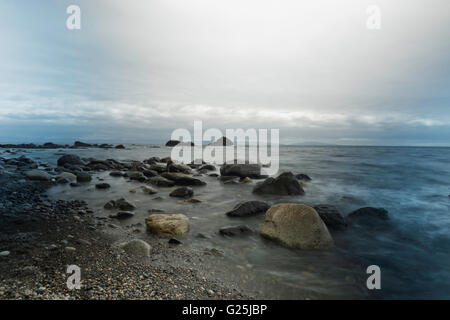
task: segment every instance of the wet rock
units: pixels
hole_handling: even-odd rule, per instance
[[[288,247],[302,249],[326,249],[333,246],[333,240],[326,226],[316,211],[311,207],[305,205],[292,203],[281,203],[271,207],[267,212],[261,230],[262,236],[276,241]]]
[[[250,183],[253,181],[248,177],[245,178],[240,180],[240,183]]]
[[[134,213],[130,211],[120,211],[113,215],[109,216],[112,218],[119,219],[125,219],[130,218],[134,216]]]
[[[10,255],[10,252],[8,251],[1,251],[0,253],[0,257],[5,257]]]
[[[262,182],[258,183],[253,189],[253,193],[260,194],[286,195],[304,195],[304,190],[291,172],[284,172],[276,178],[268,178]]]
[[[122,177],[124,174],[122,172],[118,171],[111,171],[109,175],[113,177]]]
[[[118,145],[117,144],[115,148],[118,149],[125,149],[125,146],[121,144]]]
[[[69,184],[71,185],[69,186],[74,187],[80,187],[81,185],[81,184],[73,182]]]
[[[107,183],[100,183],[98,184],[97,184],[94,186],[98,189],[106,189],[110,188],[110,185]]]
[[[163,187],[171,187],[175,185],[176,184],[172,181],[160,176],[156,176],[149,179],[148,182],[156,186]]]
[[[155,234],[169,237],[173,237],[182,235],[189,231],[189,219],[185,215],[181,214],[153,214],[149,216],[145,220],[148,231]]]
[[[199,169],[199,170],[214,171],[216,170],[216,167],[214,165],[210,164],[208,164],[201,166]]]
[[[224,227],[219,229],[219,233],[222,235],[227,236],[232,236],[247,235],[253,233],[253,232],[248,226],[244,225],[239,225],[237,226],[230,226]]]
[[[169,196],[174,197],[180,197],[185,198],[192,197],[194,193],[193,189],[189,187],[180,187],[178,188],[177,188],[170,193]]]
[[[85,165],[84,161],[80,160],[82,159],[76,155],[62,155],[57,161],[58,166],[63,166],[67,164],[74,165]]]
[[[142,240],[138,239],[133,239],[133,240],[119,244],[119,248],[120,248],[126,252],[127,254],[136,256],[145,257],[150,257],[151,250],[151,246],[146,242]]]
[[[145,175],[144,176],[148,178],[157,176],[158,174],[158,172],[153,170],[144,170],[141,172]]]
[[[76,178],[78,182],[88,182],[92,180],[92,179],[91,175],[85,172],[77,172],[76,174]]]
[[[72,247],[68,247],[70,246],[66,247],[65,246],[65,251],[68,253],[72,253],[76,251],[76,248]]]
[[[186,174],[191,173],[191,168],[183,164],[169,163],[167,166],[167,172],[175,172],[184,173]]]
[[[240,179],[240,177],[238,176],[220,176],[219,179],[220,181],[225,182],[229,181],[236,180],[236,181]]]
[[[126,176],[130,178],[131,180],[135,180],[141,182],[143,182],[147,180],[147,179],[142,172],[134,171],[130,171],[126,173]]]
[[[255,178],[255,179],[267,177],[267,176],[261,174],[261,166],[258,164],[225,164],[227,165],[223,165],[220,169],[220,174],[223,176],[238,176],[241,178],[249,177],[250,178]]]
[[[304,174],[297,174],[296,173],[295,178],[302,181],[310,181],[312,180],[308,175]]]
[[[233,210],[226,212],[226,215],[230,217],[243,217],[256,215],[260,214],[264,214],[270,207],[267,203],[260,201],[247,201],[237,204],[233,209]]]
[[[58,180],[64,178],[71,182],[75,181],[77,178],[77,176],[75,174],[67,172],[63,172],[59,174],[56,178]]]
[[[181,202],[190,203],[201,203],[202,201],[198,199],[194,198],[188,198],[190,199],[186,199]]]
[[[335,206],[324,204],[320,204],[322,205],[318,205],[314,206],[314,208],[328,228],[331,229],[339,230],[344,229],[348,226],[344,218]]]
[[[206,183],[201,180],[182,173],[175,173],[167,172],[160,175],[163,177],[174,182],[175,185],[188,186],[197,186],[206,185]]]
[[[229,139],[225,137],[222,137],[209,144],[209,146],[232,146],[233,144],[233,142]]]
[[[124,198],[121,198],[116,201],[115,202],[115,207],[121,210],[126,211],[130,211],[136,209],[135,205],[134,205]]]
[[[115,208],[116,204],[114,200],[111,200],[107,202],[104,206],[104,208],[109,210]]]
[[[388,211],[383,208],[365,207],[356,210],[350,213],[346,216],[350,219],[363,218],[374,218],[384,220],[389,220]]]
[[[142,191],[147,194],[152,195],[157,193],[157,190],[149,186],[141,186]]]
[[[46,172],[41,170],[34,169],[32,170],[26,171],[24,174],[28,179],[36,181],[49,181],[53,178]]]
[[[57,181],[58,184],[67,184],[71,182],[66,178],[59,178]]]

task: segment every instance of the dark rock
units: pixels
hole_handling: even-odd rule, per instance
[[[158,172],[157,172],[153,170],[143,170],[142,173],[143,173],[145,177],[154,177],[158,175]]]
[[[134,216],[134,213],[130,211],[120,211],[113,215],[112,214],[111,218],[122,219],[130,218]]]
[[[176,184],[172,181],[160,176],[156,176],[156,177],[149,178],[148,182],[156,186],[163,187],[171,187],[175,185]]]
[[[90,147],[93,145],[79,141],[75,141],[74,143],[74,147]]]
[[[88,182],[92,180],[92,179],[91,175],[85,172],[76,172],[75,174],[77,178],[77,182]]]
[[[268,178],[262,182],[258,183],[253,189],[253,193],[260,194],[286,195],[303,195],[304,191],[299,183],[291,172],[284,172],[276,178]]]
[[[166,171],[167,170],[167,166],[159,164],[154,164],[150,166],[150,170],[157,171],[155,172],[161,173]]]
[[[257,179],[267,177],[267,176],[261,174],[261,166],[258,164],[228,164],[224,165],[220,168],[220,172],[222,176],[238,176],[241,178],[250,177],[248,178],[253,178]]]
[[[210,164],[207,164],[202,166],[198,169],[201,170],[213,171],[217,169],[216,168],[215,166]]]
[[[350,219],[361,218],[376,218],[384,220],[389,220],[388,211],[383,208],[364,207],[356,210],[348,214],[348,218]]]
[[[67,184],[71,182],[66,178],[59,178],[57,181],[58,184]]]
[[[186,173],[191,173],[191,168],[185,165],[181,164],[180,164],[171,163],[167,165],[167,172],[176,172],[183,173],[188,174]]]
[[[124,174],[122,172],[118,171],[111,171],[109,175],[113,177],[122,177]]]
[[[125,149],[125,146],[121,144],[118,145],[114,148],[119,149]]]
[[[260,214],[264,214],[270,207],[267,203],[260,201],[246,201],[248,202],[243,202],[238,204],[230,211],[226,213],[227,216],[232,217],[243,217],[256,215]]]
[[[134,205],[124,198],[121,198],[115,201],[115,207],[121,210],[126,211],[130,211],[135,209],[136,208],[135,205]]]
[[[295,178],[302,181],[310,181],[312,180],[308,175],[304,174],[297,174],[296,173]]]
[[[347,223],[346,223],[345,219],[335,206],[331,205],[323,204],[319,205],[317,205],[313,207],[319,215],[328,228],[337,230],[344,229],[347,227]]]
[[[85,164],[81,159],[81,158],[75,155],[63,155],[65,156],[61,156],[57,161],[58,166],[63,166],[67,164],[74,165],[85,165]]]
[[[220,234],[226,236],[232,236],[247,235],[253,233],[253,232],[248,226],[244,225],[240,225],[236,226],[229,226],[221,228],[219,231]]]
[[[110,210],[108,209],[112,209],[115,208],[116,204],[114,200],[111,200],[107,202],[104,206],[104,208]]]
[[[98,189],[106,189],[110,188],[110,185],[107,183],[100,183],[98,184],[97,184],[94,186]]]
[[[142,172],[134,171],[130,171],[126,173],[126,176],[130,178],[131,180],[135,180],[141,182],[143,182],[147,180],[147,179],[143,173]]]
[[[183,243],[179,240],[174,238],[170,238],[168,242],[170,244],[178,245]]]
[[[213,146],[232,146],[233,144],[233,142],[229,139],[225,137],[222,137],[213,142],[208,145]]]
[[[165,145],[165,146],[170,147],[172,147],[177,145],[181,142],[177,140],[169,140]]]
[[[182,173],[172,173],[167,172],[162,174],[161,175],[161,176],[169,180],[174,181],[175,185],[188,186],[198,186],[205,185],[207,184],[203,181],[192,177]]]
[[[69,186],[74,187],[80,187],[81,185],[81,184],[73,182],[69,184],[71,185]]]
[[[185,198],[192,197],[194,193],[193,189],[189,187],[179,187],[171,192],[169,195],[172,197],[181,197]]]

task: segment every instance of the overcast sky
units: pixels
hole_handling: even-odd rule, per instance
[[[0,142],[69,142],[73,140],[127,142],[156,142],[169,140],[173,128],[192,128],[193,120],[204,120],[204,128],[279,128],[281,143],[302,143],[306,142],[373,145],[450,145],[450,0],[310,0],[148,0],[44,1],[2,0],[0,4]],[[71,3],[81,6],[81,30],[68,30],[66,9]],[[381,10],[381,30],[370,30],[366,28],[367,6],[377,4]]]

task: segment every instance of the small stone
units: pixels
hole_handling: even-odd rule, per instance
[[[10,255],[10,252],[8,251],[3,251],[1,252],[0,253],[0,257],[5,257]]]
[[[77,251],[76,250],[76,248],[72,247],[65,247],[65,251],[69,253]]]

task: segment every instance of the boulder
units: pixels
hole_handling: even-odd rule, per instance
[[[122,177],[124,174],[122,172],[118,171],[111,171],[109,175],[113,177]]]
[[[97,184],[94,186],[98,189],[106,189],[110,188],[110,185],[107,183],[100,183],[98,184]]]
[[[208,164],[201,166],[199,169],[199,170],[214,171],[216,170],[216,167],[214,165],[210,164]]]
[[[238,176],[241,178],[247,178],[245,177],[253,178],[257,178],[255,179],[261,178],[268,177],[261,174],[261,166],[258,164],[224,164],[220,169],[220,174],[223,176]]]
[[[79,141],[75,141],[74,143],[74,147],[90,147],[93,145]]]
[[[187,173],[191,173],[191,169],[189,166],[182,164],[171,163],[167,165],[167,172],[172,172]]]
[[[173,197],[177,197],[188,198],[193,196],[194,192],[192,188],[188,187],[180,187],[178,188],[177,188],[170,193],[169,196]]]
[[[253,189],[253,193],[260,194],[287,195],[303,195],[304,191],[299,182],[295,179],[294,175],[290,172],[284,172],[276,178],[268,178],[262,182],[258,183]]]
[[[314,208],[321,218],[325,224],[329,229],[333,229],[338,230],[347,228],[347,224],[344,217],[341,214],[336,207],[332,205],[322,204],[314,206]]]
[[[213,146],[232,146],[233,144],[233,142],[229,139],[225,137],[222,137],[213,142],[208,145]]]
[[[253,232],[248,226],[244,225],[239,225],[237,226],[230,226],[224,227],[219,229],[219,233],[222,235],[227,236],[232,236],[247,235],[253,233]]]
[[[226,215],[230,217],[243,217],[256,215],[260,214],[264,214],[270,207],[267,203],[260,201],[247,201],[237,204],[233,209],[233,210],[226,212]]]
[[[153,177],[149,178],[148,182],[156,186],[161,187],[171,187],[175,185],[176,184],[172,181],[160,176],[155,176],[157,177]]]
[[[49,181],[53,178],[46,172],[41,170],[34,169],[32,170],[26,171],[24,174],[28,179],[36,181]]]
[[[92,179],[91,175],[89,173],[83,172],[76,172],[76,177],[78,182],[90,182]]]
[[[189,219],[185,215],[181,214],[153,214],[149,216],[145,220],[147,227],[148,231],[154,234],[170,237],[180,236],[188,232],[189,228]]]
[[[149,244],[142,240],[138,239],[133,239],[133,240],[119,244],[119,248],[123,249],[127,254],[137,256],[146,257],[150,257],[151,247]]]
[[[114,147],[117,149],[125,149],[125,146],[121,144],[117,145]]]
[[[201,180],[197,179],[185,174],[181,173],[166,172],[166,173],[161,174],[161,176],[169,180],[173,181],[175,185],[188,186],[193,186],[206,185],[206,183]]]
[[[356,210],[348,214],[348,218],[350,219],[361,218],[374,218],[384,220],[389,220],[388,211],[383,208],[365,207]]]
[[[277,241],[290,248],[307,249],[326,249],[333,246],[333,240],[326,226],[316,211],[311,207],[305,205],[292,203],[281,203],[271,207],[267,212],[261,230],[261,236]]]
[[[126,176],[130,178],[131,180],[135,180],[141,182],[143,182],[147,180],[147,179],[142,172],[136,171],[128,171],[126,174]]]
[[[57,161],[58,166],[63,166],[67,164],[74,165],[85,165],[84,161],[81,160],[81,158],[75,155],[62,155]]]
[[[161,173],[166,171],[167,170],[167,166],[165,165],[158,164],[154,164],[150,166],[150,170],[157,171],[155,172]]]

